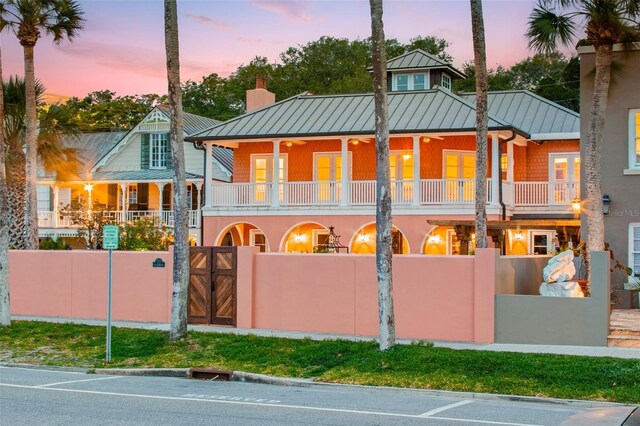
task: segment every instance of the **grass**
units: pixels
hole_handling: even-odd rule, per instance
[[[104,362],[105,328],[83,325],[14,321],[11,327],[0,328],[0,362],[7,362],[94,368],[117,367],[213,367],[282,376],[308,378],[328,382],[450,390],[635,403],[640,403],[640,361],[613,358],[495,352],[436,348],[426,342],[397,346],[381,354],[375,342],[353,342],[341,340],[317,341],[212,333],[190,332],[183,341],[169,342],[167,332],[121,328],[112,328],[112,362]]]

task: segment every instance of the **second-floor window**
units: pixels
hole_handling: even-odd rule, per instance
[[[424,90],[428,88],[428,75],[425,73],[411,73],[409,74],[395,74],[393,80],[392,91],[398,91]]]
[[[640,169],[640,109],[634,109],[630,111],[629,122],[629,167],[632,169]]]
[[[150,168],[161,169],[167,167],[167,163],[166,158],[167,158],[168,138],[166,133],[155,133],[150,135]]]
[[[451,91],[452,85],[452,81],[450,76],[446,74],[443,73],[442,76],[441,80],[441,84],[443,88],[449,91]]]

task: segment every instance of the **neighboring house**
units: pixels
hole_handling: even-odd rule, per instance
[[[38,206],[40,236],[72,236],[77,232],[69,218],[61,215],[60,208],[69,205],[73,208],[97,206],[110,210],[119,223],[146,217],[150,217],[169,226],[173,226],[172,187],[173,174],[170,149],[168,144],[169,118],[169,108],[158,105],[141,122],[128,132],[86,133],[64,139],[65,146],[76,148],[83,161],[82,169],[75,180],[62,182],[56,181],[55,176],[40,175],[38,181]],[[185,142],[184,147],[188,193],[191,200],[189,222],[190,232],[194,241],[199,241],[200,227],[200,208],[202,201],[203,174],[205,166],[205,150],[195,148],[193,143]],[[233,169],[233,151],[225,148],[217,148],[210,153],[211,180],[230,183]],[[219,121],[191,114],[185,112],[184,121],[185,135],[193,134],[220,123]]]
[[[271,252],[302,252],[327,251],[331,225],[342,239],[341,243],[353,253],[375,253],[375,178],[374,103],[372,94],[324,95],[301,94],[274,104],[268,101],[256,106],[254,100],[273,99],[260,80],[256,89],[247,91],[248,113],[188,137],[209,149],[223,147],[234,148],[234,183],[218,184],[207,178],[203,211],[203,244],[208,245],[252,245]],[[463,254],[473,250],[475,163],[475,107],[473,94],[457,95],[451,92],[452,80],[465,77],[449,64],[419,49],[389,60],[390,169],[393,210],[393,253]],[[494,244],[508,254],[546,253],[579,241],[579,222],[571,204],[579,198],[579,115],[528,91],[490,92],[489,103],[488,228]]]
[[[618,45],[614,49],[614,68],[606,112],[606,118],[603,136],[601,164],[601,179],[603,194],[609,195],[610,201],[609,213],[605,217],[605,241],[608,242],[615,258],[632,268],[635,275],[640,277],[640,84],[638,78],[640,74],[640,43],[638,43],[623,53]],[[595,53],[593,47],[582,47],[578,49],[580,55],[581,75],[580,101],[582,111],[590,111],[594,86]],[[581,127],[584,143],[588,130],[588,114],[584,114]],[[622,283],[616,283],[614,274],[614,285],[620,288]]]

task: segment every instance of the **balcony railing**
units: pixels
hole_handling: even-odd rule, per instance
[[[142,219],[150,219],[157,223],[170,227],[174,227],[174,218],[173,211],[110,211],[105,213],[116,223],[123,223],[130,222]],[[56,213],[51,211],[38,211],[38,226],[42,228],[72,228],[77,227],[72,221],[69,215],[58,213],[56,218]],[[188,223],[190,228],[200,228],[200,210],[189,210]],[[89,214],[87,211],[83,214]]]
[[[580,196],[580,182],[537,182],[513,182],[513,188],[514,204],[516,207],[521,206],[535,207],[536,206],[558,206],[562,205],[566,206],[570,205],[572,201]]]
[[[347,181],[346,194],[342,187],[343,183],[339,181],[320,182],[308,181],[279,183],[279,206],[295,207],[316,206],[337,206],[342,204],[352,206],[374,206],[376,201],[376,180]],[[418,181],[418,194],[414,194],[415,181],[409,180],[391,181],[390,192],[393,205],[470,205],[474,203],[475,191],[475,179],[432,179]],[[229,183],[227,184],[213,184],[211,198],[213,207],[258,207],[271,205],[272,183]],[[493,192],[490,178],[487,182],[487,202],[493,202]],[[348,202],[341,203],[344,196]]]

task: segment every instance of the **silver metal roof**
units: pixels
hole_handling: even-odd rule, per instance
[[[156,181],[158,180],[171,181],[174,175],[174,171],[170,169],[158,170],[160,169],[150,169],[146,170],[126,171],[99,171],[92,174],[91,180],[96,181],[111,181],[134,182]],[[202,176],[197,174],[186,172],[186,179],[202,179]],[[82,174],[80,177],[84,177]]]
[[[418,69],[426,69],[445,68],[447,69],[458,78],[466,78],[465,74],[457,70],[450,64],[428,53],[421,49],[416,49],[399,56],[398,56],[387,61],[387,71],[407,70]]]
[[[530,139],[535,140],[566,139],[579,139],[580,125],[580,115],[551,101],[526,90],[488,92],[488,111],[489,115],[511,124],[530,135]],[[475,93],[462,93],[460,97],[475,105]]]
[[[317,96],[303,94],[282,101],[264,108],[232,119],[205,131],[191,136],[187,140],[231,140],[261,138],[285,138],[309,136],[348,135],[374,134],[374,99],[372,94],[329,95]],[[439,88],[433,90],[388,93],[390,133],[435,132],[475,131],[475,107],[452,93]],[[498,119],[489,118],[489,130],[512,129],[510,125]]]
[[[214,126],[221,123],[221,121],[185,112],[184,113],[184,135],[190,135],[205,130]],[[157,108],[170,119],[170,111],[169,106],[161,105],[157,107]]]
[[[234,159],[233,154],[233,150],[228,148],[215,146],[213,148],[213,156],[231,175],[233,172],[233,163]]]

